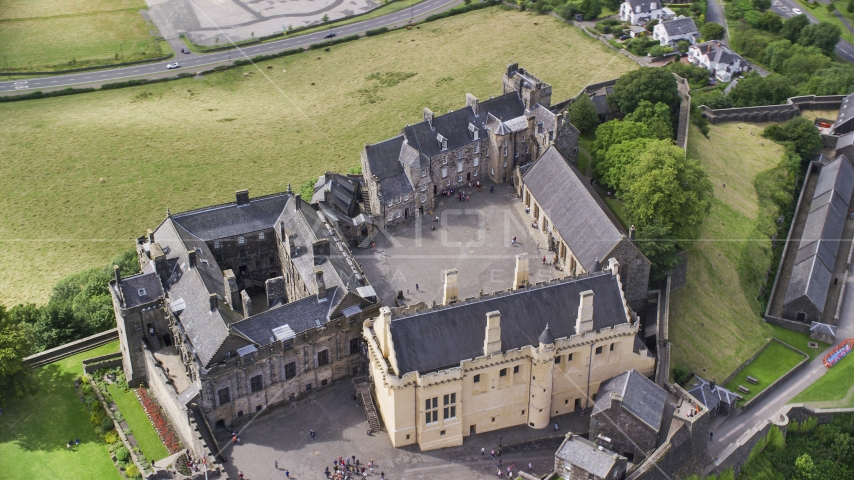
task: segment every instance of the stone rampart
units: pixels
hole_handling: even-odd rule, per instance
[[[92,349],[118,339],[118,330],[115,328],[53,348],[24,358],[23,362],[25,366],[36,367],[82,352]]]
[[[690,87],[686,79],[674,74],[677,80],[677,86],[679,94],[681,98],[679,109],[677,132],[676,139],[676,145],[683,149],[687,148],[688,135],[690,124],[690,112],[691,104]]]
[[[84,373],[88,375],[102,369],[109,368],[114,368],[122,366],[122,359],[123,357],[121,352],[114,353],[88,359],[82,361]]]
[[[786,104],[720,109],[710,109],[704,105],[700,107],[705,118],[712,124],[716,124],[734,121],[757,123],[786,121],[800,115],[802,110],[831,110],[840,108],[844,96],[837,95],[825,96],[808,95],[788,98]]]
[[[784,328],[802,333],[809,333],[809,325],[805,323],[776,317],[769,315],[765,315],[764,320],[768,323],[779,326]]]

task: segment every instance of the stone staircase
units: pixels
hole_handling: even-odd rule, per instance
[[[196,427],[204,442],[216,460],[222,462],[224,459],[220,452],[216,441],[212,434],[204,417],[198,406],[192,403],[188,408],[195,422]]]
[[[371,384],[368,382],[366,377],[359,377],[353,379],[354,388],[356,389],[364,407],[365,411],[372,434],[373,433],[381,431],[381,426],[378,414],[372,399],[371,390]]]
[[[365,215],[372,216],[372,213],[370,208],[370,204],[369,193],[367,188],[363,188],[361,192],[362,192],[362,202]]]
[[[369,235],[362,240],[358,245],[358,248],[363,249],[369,248],[374,239],[376,238],[379,233],[379,228],[374,228]]]
[[[149,336],[149,340],[151,347],[151,351],[154,352],[161,350],[163,348],[156,330],[154,334]]]

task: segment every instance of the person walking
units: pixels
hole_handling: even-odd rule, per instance
[[[275,469],[277,469],[278,471],[279,468],[277,460],[275,462],[274,460],[274,465]]]
[[[495,459],[495,450],[493,450],[495,449],[491,450],[491,458],[494,459]]]
[[[713,432],[710,431],[709,434],[709,441],[712,441],[713,437]]]
[[[415,287],[416,291],[419,291],[419,286],[416,282]]]
[[[529,462],[528,467],[528,471],[529,473],[533,471],[533,468],[532,463]]]
[[[554,431],[558,431],[559,430],[559,426],[558,423],[555,423],[554,427]]]
[[[481,454],[482,456],[485,455],[485,447],[482,447],[481,450]]]
[[[286,478],[290,479],[289,472],[289,470],[285,469],[285,474]]]

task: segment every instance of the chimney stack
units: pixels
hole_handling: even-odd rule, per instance
[[[593,330],[593,305],[594,293],[591,289],[586,291],[580,292],[580,303],[576,323],[575,334],[581,334],[589,332]]]
[[[116,286],[117,295],[122,306],[124,305],[124,301],[121,286],[121,276],[120,269],[118,265],[114,265],[114,271]]]
[[[629,231],[629,239],[633,241],[635,240],[636,236],[636,229],[634,225],[631,225]]]
[[[321,267],[316,266],[314,270],[315,281],[315,285],[317,293],[318,302],[326,298],[326,288],[323,271]]]
[[[154,243],[154,232],[150,229],[148,229],[147,232],[147,237],[148,241],[150,244]]]
[[[249,194],[248,190],[241,190],[236,192],[236,202],[238,206],[248,205],[249,203]]]
[[[210,307],[211,312],[216,311],[218,308],[218,299],[216,294],[214,293],[213,293],[209,295]]]
[[[608,259],[608,269],[612,275],[613,276],[617,276],[619,273],[620,263],[619,265],[619,261],[612,257]]]
[[[513,290],[516,290],[525,287],[529,281],[529,255],[526,253],[516,255],[516,261]]]
[[[433,128],[434,113],[428,108],[424,107],[423,111],[423,115],[424,121],[427,121],[431,129]]]
[[[712,378],[710,382],[710,389],[713,391],[715,391],[716,387],[716,382],[715,378]]]
[[[237,281],[233,270],[229,269],[223,271],[224,291],[226,301],[234,311],[239,311],[241,308],[241,304]]]
[[[246,290],[242,290],[240,295],[242,303],[242,307],[244,318],[249,318],[252,314],[252,301],[249,295]]]
[[[188,261],[189,266],[191,269],[197,267],[197,251],[194,249],[192,249],[187,251]]]
[[[474,112],[477,116],[478,110],[479,102],[478,98],[473,95],[470,93],[466,93],[466,105],[472,108]]]
[[[458,275],[458,271],[454,269],[452,270],[447,270],[443,272],[444,280],[444,287],[443,304],[446,305],[456,302],[458,299],[458,285],[457,281]]]
[[[301,195],[297,193],[297,194],[294,195],[294,201],[295,211],[299,210],[301,207]]]
[[[312,246],[313,254],[316,257],[329,256],[331,253],[330,247],[330,243],[328,238],[322,238],[313,242]]]
[[[487,312],[487,321],[484,345],[484,355],[486,356],[501,352],[501,339],[500,316],[500,311]]]
[[[169,270],[165,253],[159,243],[156,242],[150,245],[150,255],[153,261],[154,261],[155,271],[160,278],[161,282],[165,284],[169,277]]]

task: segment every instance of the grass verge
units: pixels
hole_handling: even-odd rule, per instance
[[[746,402],[762,391],[800,362],[804,357],[777,342],[772,342],[760,355],[729,382],[725,387],[733,392],[741,394]],[[747,375],[756,378],[759,382],[755,385],[746,381]],[[737,390],[740,385],[748,388],[750,392],[745,395]]]
[[[851,380],[854,376],[854,354],[850,354],[826,371],[824,375],[799,394],[793,399],[791,403],[806,403],[825,408],[833,408],[854,407],[854,385]]]
[[[0,471],[0,478],[35,478],[68,479],[92,478],[122,480],[110,459],[108,446],[96,435],[85,406],[78,400],[74,388],[74,379],[83,373],[81,363],[83,359],[115,352],[119,349],[118,340],[108,344],[36,369],[32,377],[38,389],[35,395],[18,399],[4,406],[0,422],[0,457],[4,466]],[[79,438],[82,442],[71,450],[66,450],[66,441]]]
[[[404,125],[420,121],[423,106],[441,113],[464,106],[466,91],[482,99],[501,94],[501,77],[509,62],[516,61],[553,85],[553,100],[558,101],[575,95],[584,85],[620,76],[638,65],[560,20],[492,7],[432,22],[417,30],[400,30],[332,47],[330,52],[311,51],[207,76],[202,80],[188,79],[124,89],[0,104],[0,149],[8,160],[0,163],[0,178],[4,178],[0,209],[0,270],[16,274],[0,277],[0,302],[9,305],[23,301],[44,302],[56,280],[81,269],[103,264],[164,218],[167,207],[175,212],[233,200],[234,190],[249,187],[252,196],[285,190],[327,170],[345,171],[358,163],[363,143],[384,140],[397,134]],[[491,45],[475,55],[459,45]],[[406,79],[392,83],[376,80],[390,76]],[[526,33],[508,37],[507,31]]]
[[[109,392],[137,441],[142,452],[149,461],[153,462],[168,456],[168,452],[163,444],[136,396],[134,389],[130,389],[126,392],[117,388],[115,384],[110,384],[108,388]]]

